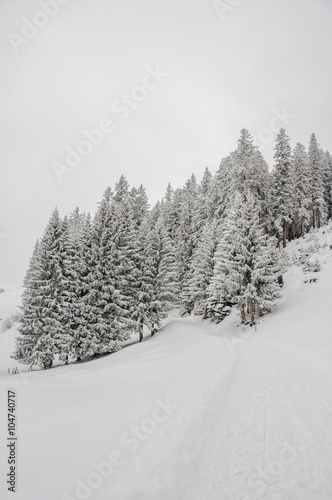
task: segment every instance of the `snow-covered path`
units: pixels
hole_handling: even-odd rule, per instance
[[[312,355],[306,350],[255,338],[244,349],[245,353],[240,353],[224,398],[219,405],[216,421],[205,449],[202,461],[201,486],[195,499],[226,499],[253,500],[257,498],[278,499],[327,499],[332,497],[332,393],[331,370],[327,360],[321,359],[319,363],[312,361]]]
[[[8,499],[14,495],[6,490],[5,477],[8,468],[5,442],[7,389],[14,389],[17,394],[18,466],[17,500],[192,500],[332,500],[332,260],[326,252],[324,268],[316,283],[304,283],[297,268],[287,273],[285,295],[273,313],[260,320],[257,329],[241,326],[235,312],[218,325],[196,318],[169,318],[157,336],[95,361],[13,376],[7,375],[7,367],[16,362],[8,359],[14,343],[15,328],[0,335],[0,377],[1,399],[0,424],[1,439],[0,462],[0,498]]]
[[[275,499],[332,499],[332,376],[331,358],[332,344],[331,316],[332,306],[332,267],[330,262],[315,284],[302,284],[294,290],[288,290],[278,311],[263,321],[257,332],[250,335],[226,335],[226,342],[235,360],[229,378],[222,391],[223,396],[216,404],[214,413],[216,418],[201,459],[197,493],[191,498],[204,499],[238,500]],[[294,276],[289,272],[288,280],[293,280]]]

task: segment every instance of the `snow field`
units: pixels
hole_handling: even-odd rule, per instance
[[[330,229],[324,229],[288,246],[290,256],[314,242],[309,239],[316,236],[319,244],[312,255],[320,261],[322,271],[312,273],[318,280],[314,283],[303,283],[309,275],[294,263],[285,277],[285,293],[272,314],[259,319],[257,333],[253,328],[241,326],[236,310],[219,325],[195,317],[179,318],[174,315],[165,320],[163,329],[151,339],[127,347],[121,351],[94,361],[16,375],[7,375],[8,364],[18,365],[8,357],[14,346],[15,326],[0,335],[1,434],[5,439],[7,389],[17,392],[18,480],[17,500],[104,500],[110,498],[117,500],[258,500],[330,500],[332,496],[332,342],[331,338],[332,300],[332,258]],[[0,454],[1,498],[11,498],[4,480],[7,469],[5,448],[3,444]]]

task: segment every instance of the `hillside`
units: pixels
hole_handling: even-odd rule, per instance
[[[20,375],[7,375],[7,368],[19,365],[9,358],[14,346],[17,324],[0,335],[0,359],[1,407],[5,408],[8,388],[17,393],[18,477],[16,500],[71,500],[76,499],[111,500],[259,500],[330,500],[332,496],[332,333],[332,229],[331,224],[288,245],[291,266],[285,277],[284,297],[279,301],[273,313],[259,319],[257,330],[240,324],[237,310],[218,325],[197,317],[179,318],[174,311],[164,322],[162,330],[153,338],[146,337],[143,343],[128,346],[120,352],[89,362],[25,373],[26,368],[20,365]],[[4,318],[17,308],[17,295],[0,294],[0,317]],[[3,479],[8,467],[3,443],[0,466]],[[6,438],[6,413],[1,411],[0,422],[2,437]],[[2,478],[0,498],[13,498]]]

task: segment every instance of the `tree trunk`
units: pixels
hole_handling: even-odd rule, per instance
[[[249,301],[249,313],[251,322],[255,321],[254,320],[253,313],[253,306],[251,298]]]
[[[283,223],[283,248],[287,247],[286,246],[286,221],[284,218]]]
[[[301,237],[304,237],[304,218],[302,215],[301,222]]]
[[[319,230],[320,227],[320,210],[321,209],[317,208],[317,226]]]
[[[313,227],[314,229],[316,225],[315,222],[315,212],[313,209]]]
[[[205,307],[203,314],[203,320],[207,320],[208,318],[208,312],[206,308]]]
[[[142,342],[143,340],[143,332],[144,322],[143,318],[141,318],[139,324],[139,342]]]

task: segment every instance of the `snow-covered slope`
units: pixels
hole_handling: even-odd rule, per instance
[[[16,290],[7,291],[0,294],[0,333],[4,332],[7,329],[11,326],[14,321],[18,319],[20,312],[19,306],[21,302],[21,297],[22,289],[14,289]]]
[[[15,337],[17,333],[18,320],[21,313],[19,307],[21,303],[21,296],[22,290],[20,289],[0,293],[0,374],[6,373],[7,371],[17,367],[17,362],[9,358],[10,354],[13,350],[15,345]]]
[[[285,293],[273,313],[259,320],[257,329],[240,326],[236,311],[218,325],[196,318],[180,318],[173,316],[165,320],[163,329],[156,336],[95,361],[30,373],[7,375],[7,367],[17,364],[8,358],[14,345],[15,327],[0,335],[1,435],[6,438],[6,402],[8,388],[17,392],[17,500],[71,500],[75,499],[112,500],[222,500],[291,499],[330,500],[332,496],[332,252],[332,228],[325,228],[290,244],[288,250],[293,264],[285,277]],[[8,468],[6,444],[2,439],[0,458],[1,481],[0,498],[12,498],[13,494],[6,490],[5,477]],[[320,261],[321,271],[315,273],[316,259]],[[313,250],[306,255],[304,249],[311,246]]]

